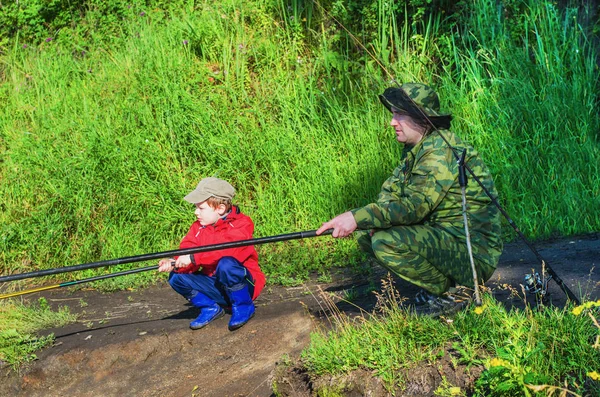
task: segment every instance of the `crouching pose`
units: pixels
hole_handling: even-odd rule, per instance
[[[392,114],[391,122],[397,141],[404,145],[400,163],[383,185],[376,201],[363,207],[346,212],[324,223],[317,234],[333,227],[333,237],[347,237],[356,230],[369,231],[357,240],[361,248],[376,259],[385,268],[422,289],[415,298],[416,304],[428,304],[433,310],[451,308],[456,305],[450,293],[459,285],[474,287],[473,275],[470,264],[463,221],[461,188],[458,177],[459,169],[453,150],[459,154],[467,150],[466,163],[491,194],[496,196],[493,178],[478,152],[450,131],[451,115],[440,113],[439,97],[431,88],[421,83],[407,83],[398,88],[387,88],[380,97],[381,102]],[[500,213],[478,183],[472,181],[465,192],[469,213],[469,224],[474,260],[480,283],[489,279],[495,270],[503,247],[501,236]]]
[[[230,306],[232,315],[229,324],[229,330],[239,329],[254,316],[255,310],[253,300],[257,298],[265,284],[265,277],[258,264],[258,256],[254,246],[246,246],[179,256],[171,259],[164,259],[159,262],[159,272],[169,272],[169,283],[174,290],[180,294],[201,311],[199,316],[189,324],[191,329],[199,329],[225,314],[224,307]],[[180,243],[180,249],[251,239],[253,237],[254,225],[250,217],[241,213],[237,206],[231,204],[236,191],[229,183],[221,179],[209,177],[202,180],[192,192],[185,196],[185,200],[195,205],[195,214],[197,219],[191,226],[187,234]]]

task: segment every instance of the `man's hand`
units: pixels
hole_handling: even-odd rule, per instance
[[[321,227],[315,232],[318,236],[326,230],[334,228],[332,235],[335,238],[342,237],[346,237],[353,233],[357,228],[357,224],[351,212],[349,211],[339,215],[327,222],[323,223]]]

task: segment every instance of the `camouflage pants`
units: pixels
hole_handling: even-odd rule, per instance
[[[408,281],[436,295],[440,295],[448,290],[451,286],[459,285],[474,287],[473,276],[466,243],[440,229],[425,225],[395,226],[388,229],[376,230],[372,236],[366,234],[357,239],[361,249],[377,259],[380,264],[391,272]],[[478,276],[478,281],[482,283],[490,278],[495,268],[481,261],[474,255],[474,260]]]

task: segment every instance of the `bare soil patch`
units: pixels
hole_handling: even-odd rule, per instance
[[[0,396],[272,396],[274,383],[281,396],[311,396],[317,386],[332,385],[332,389],[348,396],[380,396],[389,395],[377,378],[367,371],[355,371],[344,376],[310,379],[296,358],[309,341],[310,333],[318,324],[327,325],[327,310],[318,294],[320,290],[340,296],[354,296],[352,304],[337,300],[336,309],[353,316],[373,310],[376,300],[370,289],[379,287],[383,271],[375,268],[368,273],[356,276],[341,268],[330,283],[318,283],[315,279],[300,287],[268,286],[257,302],[256,316],[245,326],[234,332],[227,331],[228,315],[198,331],[188,330],[188,323],[198,314],[196,310],[164,284],[138,291],[127,291],[105,294],[92,290],[58,290],[44,295],[53,306],[68,305],[72,312],[81,314],[79,321],[64,328],[48,330],[44,334],[55,333],[55,345],[38,353],[38,360],[23,367],[18,373],[5,366],[0,369]],[[595,268],[600,262],[600,237],[596,234],[535,243],[536,248],[575,294],[586,299],[600,299],[600,277]],[[535,257],[522,242],[507,244],[496,274],[487,286],[493,289],[495,297],[509,306],[524,306],[523,300],[514,299],[502,284],[521,290],[525,273],[541,269]],[[435,366],[423,365],[406,374],[408,381],[405,391],[397,391],[396,395],[431,396],[443,377],[466,390],[478,375],[477,368],[453,368],[442,361]],[[562,307],[566,301],[565,295],[555,283],[551,282],[549,291],[551,304]],[[396,286],[404,296],[412,297],[417,289],[398,279]],[[37,299],[39,294],[27,299]]]

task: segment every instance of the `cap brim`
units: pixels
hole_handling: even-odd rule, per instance
[[[208,193],[204,192],[199,192],[195,190],[190,193],[184,197],[184,201],[185,200],[193,204],[201,203],[205,201],[211,197],[212,196]]]

